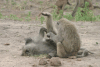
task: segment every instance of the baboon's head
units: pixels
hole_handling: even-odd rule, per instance
[[[21,56],[32,56],[36,54],[37,52],[38,54],[38,52],[35,47],[34,45],[26,45],[22,47],[22,52]]]
[[[61,33],[64,29],[66,26],[67,19],[63,18],[61,19],[55,23],[56,28],[58,31],[58,33]],[[59,30],[60,30],[60,31],[59,32]]]

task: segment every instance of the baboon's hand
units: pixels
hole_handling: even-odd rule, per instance
[[[45,16],[50,16],[52,15],[48,12],[42,12],[41,14]]]

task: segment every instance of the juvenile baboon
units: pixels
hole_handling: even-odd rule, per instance
[[[71,22],[64,18],[60,19],[56,24],[55,22],[55,26],[57,30],[56,34],[57,33],[56,35],[51,32],[50,31],[47,35],[48,39],[46,39],[47,41],[52,40],[57,44],[57,54],[59,57],[63,57],[76,56],[80,48],[81,43],[80,38],[74,25],[72,24],[71,23]]]
[[[25,56],[32,56],[38,54],[47,54],[51,56],[55,56],[56,54],[56,47],[54,42],[46,42],[44,39],[44,32],[46,32],[46,29],[45,28],[41,28],[39,34],[39,36],[35,38],[38,38],[33,40],[30,38],[26,39],[26,43],[25,44],[22,48],[22,54],[20,55]],[[52,44],[52,45],[51,46],[51,44]]]
[[[77,0],[77,3],[72,13],[73,18],[74,17],[76,12],[78,8],[79,7],[84,8],[85,4],[85,2],[88,2],[89,3],[89,7],[88,5],[89,9],[91,9],[91,10],[95,8],[99,8],[100,10],[100,7],[98,6],[93,6],[92,2],[89,0]]]

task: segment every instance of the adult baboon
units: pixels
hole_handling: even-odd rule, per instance
[[[93,6],[92,2],[89,0],[77,0],[77,3],[72,13],[73,18],[74,17],[76,12],[78,8],[79,7],[84,8],[85,4],[85,2],[88,2],[89,3],[89,7],[88,5],[89,9],[91,9],[91,10],[95,8],[99,8],[100,10],[100,7],[98,6]]]
[[[51,32],[50,31],[47,35],[48,38],[47,41],[52,40],[57,44],[57,54],[59,57],[63,57],[76,56],[80,48],[81,43],[80,38],[74,25],[72,24],[71,23],[71,22],[64,18],[60,19],[56,24],[55,22],[55,26],[57,30],[57,35],[56,35]]]
[[[38,54],[49,54],[51,56],[55,56],[56,54],[56,46],[54,42],[53,41],[47,42],[44,40],[44,32],[48,32],[47,31],[45,28],[41,28],[39,34],[39,36],[35,38],[38,38],[33,40],[30,38],[26,39],[26,43],[25,44],[22,48],[22,54],[20,55],[25,56],[32,56]],[[51,46],[51,44],[52,44],[52,45]]]

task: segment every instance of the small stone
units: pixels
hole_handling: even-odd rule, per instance
[[[54,57],[50,59],[50,65],[53,66],[61,66],[61,60],[60,62],[59,58],[56,58]]]
[[[81,58],[77,58],[77,61],[81,61]]]
[[[7,43],[3,45],[7,45],[7,46],[11,44]]]
[[[46,60],[42,58],[42,59],[39,60],[39,65],[46,65],[47,63],[47,61]]]

